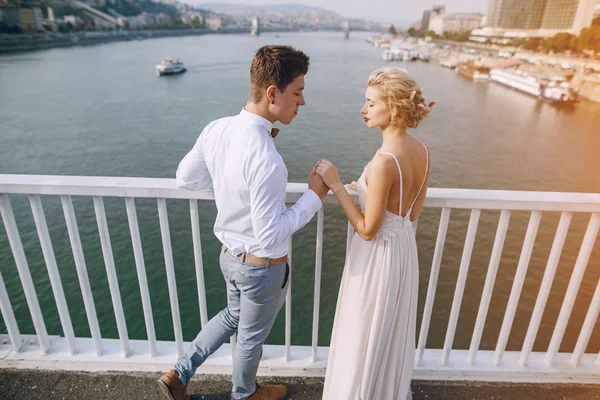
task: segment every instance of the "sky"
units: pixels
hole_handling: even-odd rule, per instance
[[[415,22],[421,19],[424,10],[429,9],[435,4],[446,5],[447,13],[462,12],[487,12],[488,0],[419,0],[415,1],[407,0],[187,0],[183,2],[198,5],[205,3],[226,3],[252,5],[296,3],[322,7],[336,12],[347,17],[358,17],[382,22],[403,21],[410,21]]]

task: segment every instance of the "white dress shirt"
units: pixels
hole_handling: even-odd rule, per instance
[[[271,138],[272,123],[264,118],[243,109],[239,115],[223,118],[212,122],[204,129],[191,150],[180,163],[176,175],[177,187],[190,190],[213,188],[218,212],[214,228],[215,236],[236,255],[248,253],[258,257],[278,258],[287,254],[289,237],[308,223],[323,204],[315,191],[309,190],[291,207],[287,208],[285,203],[288,174],[287,169]]]

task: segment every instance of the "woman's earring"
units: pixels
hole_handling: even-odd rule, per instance
[[[274,104],[274,100],[273,101],[272,99],[271,104]]]

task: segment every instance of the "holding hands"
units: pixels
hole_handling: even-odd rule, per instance
[[[308,185],[309,189],[313,191],[322,199],[326,195],[330,188],[323,182],[323,180],[320,175],[318,175],[316,171],[316,166],[311,172],[308,179]]]
[[[357,182],[352,182],[351,184],[344,186],[340,180],[338,171],[334,164],[326,159],[321,159],[314,167],[309,176],[309,188],[315,191],[321,198],[331,189],[335,193],[336,189],[344,187],[350,190],[357,191]]]
[[[324,182],[329,188],[333,190],[343,185],[340,180],[338,171],[334,164],[324,158],[316,164],[315,169],[316,173],[322,178]]]

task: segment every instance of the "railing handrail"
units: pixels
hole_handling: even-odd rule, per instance
[[[127,197],[180,199],[214,200],[214,193],[210,190],[202,190],[190,191],[178,189],[174,179],[164,178],[112,177],[88,176],[0,174],[0,193],[14,194]],[[600,212],[600,193],[552,192],[440,188],[428,188],[425,206],[439,208],[477,209],[578,212]],[[287,194],[286,201],[290,203],[296,202],[309,186],[305,183],[288,183],[286,190]],[[335,197],[329,192],[323,203],[336,203]],[[356,192],[350,191],[354,198],[357,199]]]

